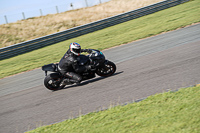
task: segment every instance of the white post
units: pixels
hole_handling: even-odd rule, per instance
[[[42,10],[40,8],[40,13],[42,17],[43,15]]]
[[[86,4],[87,8],[88,7],[88,3],[87,0],[85,0]]]
[[[8,23],[7,16],[6,15],[4,16],[6,23],[7,25]]]
[[[26,19],[25,16],[24,12],[22,12],[23,17],[24,21]]]
[[[59,13],[58,6],[56,6],[56,10],[58,14]]]
[[[72,10],[74,10],[72,2],[70,5],[72,8]]]

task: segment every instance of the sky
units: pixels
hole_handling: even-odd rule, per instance
[[[103,3],[111,0],[32,0],[33,1],[27,0],[0,0],[0,24],[5,24],[6,22],[10,23],[12,22],[16,22],[17,20],[21,20],[25,17],[26,18],[34,17],[44,15],[57,13],[57,9],[58,9],[58,12],[63,12],[68,10],[72,10],[71,4],[72,2],[73,8],[73,9],[77,9],[79,8],[86,7],[86,5],[90,6],[92,6],[100,3],[101,2]],[[86,1],[87,1],[87,5],[86,2]]]

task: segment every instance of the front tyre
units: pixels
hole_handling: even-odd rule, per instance
[[[65,86],[66,85],[60,86],[61,80],[61,78],[59,74],[57,73],[53,73],[51,74],[46,76],[44,80],[44,84],[47,89],[55,91],[61,89],[63,89]]]
[[[107,77],[113,75],[114,74],[116,70],[116,66],[113,62],[109,61],[107,61],[105,62],[103,67],[97,69],[96,74],[103,77]]]

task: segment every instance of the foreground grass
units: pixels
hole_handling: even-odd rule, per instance
[[[92,48],[101,50],[122,44],[123,44],[139,39],[159,34],[160,33],[172,30],[189,25],[193,23],[200,22],[200,0],[194,0],[184,4],[168,9],[146,16],[124,23],[111,27],[98,31],[82,36],[49,46],[41,49],[37,50],[21,55],[8,59],[0,61],[0,78],[19,73],[25,71],[40,67],[45,64],[54,62],[58,62],[64,54],[68,48],[69,44],[72,42],[77,42],[81,44],[83,48]]]
[[[119,106],[103,111],[96,113],[91,113],[77,118],[64,121],[60,123],[55,124],[41,127],[27,133],[78,133],[82,132],[89,133],[89,132],[94,133],[111,133],[109,132],[118,133],[132,132],[139,133],[156,133],[166,133],[164,132],[173,133],[198,133],[200,130],[200,96],[200,87],[191,87],[189,88],[181,89],[176,92],[169,92],[155,95],[149,97],[141,102],[129,104],[124,106]]]

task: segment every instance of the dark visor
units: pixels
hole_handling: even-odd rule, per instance
[[[73,49],[74,52],[79,53],[81,52],[81,49]]]

